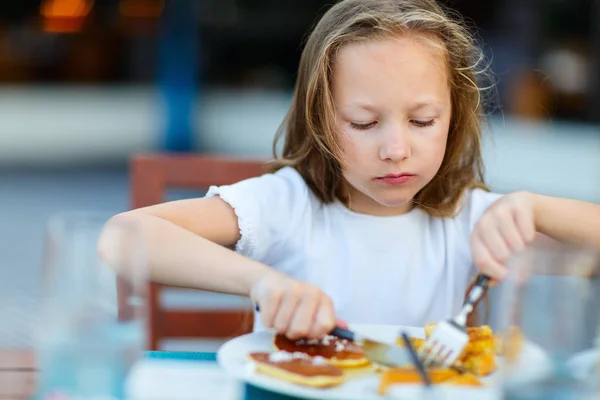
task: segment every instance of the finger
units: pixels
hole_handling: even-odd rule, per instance
[[[349,325],[344,321],[340,319],[337,319],[335,322],[335,326],[346,329],[349,329]]]
[[[485,274],[491,277],[492,279],[500,281],[504,279],[507,273],[506,267],[495,259],[488,250],[486,246],[478,239],[476,238],[472,246],[472,253],[473,259],[478,268]]]
[[[517,252],[523,250],[525,246],[525,240],[522,234],[516,224],[515,219],[510,216],[506,218],[499,221],[498,228],[502,237],[504,241],[507,245],[511,253]]]
[[[309,331],[309,337],[314,338],[321,338],[332,331],[336,323],[335,318],[335,313],[332,302],[328,296],[322,296],[314,321]]]
[[[526,243],[528,244],[532,243],[535,238],[536,232],[534,220],[530,213],[523,209],[519,208],[514,211],[514,218],[517,228],[520,232]]]
[[[487,223],[482,225],[478,232],[479,237],[487,249],[490,255],[497,261],[505,261],[510,255],[510,249],[502,236],[496,224]]]
[[[274,292],[269,296],[262,296],[267,298],[265,300],[261,299],[255,302],[260,306],[260,319],[263,325],[268,328],[273,328],[277,311],[279,309],[283,294],[282,292]]]
[[[319,296],[316,291],[313,293],[307,293],[303,295],[296,308],[294,311],[290,324],[286,333],[286,336],[291,339],[294,339],[307,337],[309,331],[314,322],[318,308],[319,302]]]
[[[280,333],[286,333],[289,328],[293,314],[300,300],[299,295],[295,291],[291,291],[286,293],[283,297],[281,301],[280,305],[276,312],[274,320],[274,328]]]

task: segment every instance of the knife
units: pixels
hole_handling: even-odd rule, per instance
[[[431,387],[431,379],[423,363],[419,358],[415,349],[414,348],[410,339],[406,332],[401,332],[401,336],[404,342],[407,349],[408,349],[411,356],[412,362],[414,366],[417,370],[421,377],[426,387]]]
[[[383,343],[379,341],[374,340],[345,328],[335,327],[329,334],[336,337],[354,342],[362,346],[365,356],[370,362],[391,367],[397,367],[409,365],[413,362],[410,352],[407,348],[397,346]],[[258,303],[255,307],[256,311],[261,312]]]
[[[366,358],[373,363],[384,365],[390,367],[398,367],[410,365],[413,361],[410,352],[407,348],[401,347],[394,344],[388,344],[375,340],[369,338],[353,331],[339,327],[335,327],[329,334],[340,338],[349,340],[361,345]]]

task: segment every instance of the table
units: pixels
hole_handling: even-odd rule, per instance
[[[0,400],[29,400],[35,392],[35,385],[37,372],[34,352],[30,350],[0,350]],[[146,353],[146,360],[185,361],[193,361],[204,362],[212,364],[216,362],[216,353],[178,352],[162,352],[152,351]],[[248,385],[244,385],[242,392],[244,400],[293,400],[290,397],[266,391],[256,387]],[[177,400],[177,398],[172,398],[172,400]]]
[[[146,353],[147,359],[154,360],[160,359],[165,360],[189,360],[209,362],[216,362],[216,353],[181,352],[169,352],[152,351]],[[242,398],[245,400],[296,400],[297,398],[286,396],[261,389],[251,385],[244,385]]]

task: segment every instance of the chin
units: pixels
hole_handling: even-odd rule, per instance
[[[374,200],[381,205],[392,208],[405,206],[407,203],[411,202],[413,198],[404,196],[400,197],[401,196],[372,196],[373,200]]]

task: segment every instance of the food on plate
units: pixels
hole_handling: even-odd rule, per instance
[[[493,336],[491,337],[479,340],[470,340],[464,350],[463,349],[462,358],[464,359],[470,356],[487,352],[495,353],[495,339]]]
[[[486,325],[475,327],[468,327],[467,332],[469,336],[469,342],[493,338],[493,332],[490,326]],[[435,328],[437,324],[435,323],[430,323],[425,326],[425,333],[426,337],[429,337]]]
[[[425,339],[421,338],[411,337],[409,338],[414,349],[416,350],[420,349],[423,344],[425,343]],[[405,347],[406,345],[402,337],[398,337],[396,341],[396,344],[401,347]]]
[[[333,387],[341,384],[344,380],[344,374],[341,369],[329,363],[321,356],[312,357],[304,353],[298,352],[277,351],[273,353],[257,352],[249,354],[249,358],[254,364],[257,372],[266,375],[285,381],[300,385],[321,388]]]
[[[486,376],[492,373],[497,369],[496,356],[494,351],[489,349],[480,353],[470,354],[462,357],[461,360],[457,361],[457,366],[461,367],[477,376]]]
[[[397,368],[391,368],[384,371],[381,375],[378,391],[380,395],[384,395],[392,385],[401,384],[418,384],[422,382],[422,379],[417,370],[412,367],[401,367]],[[434,384],[438,384],[458,375],[458,371],[452,369],[442,368],[433,368],[427,370],[432,383]]]
[[[312,357],[322,357],[332,365],[343,368],[353,368],[366,366],[370,364],[364,355],[362,347],[345,339],[341,339],[331,335],[327,335],[320,339],[303,339],[293,340],[288,338],[282,334],[276,334],[274,338],[274,345],[277,350],[291,352],[298,352],[306,354]]]
[[[463,374],[458,374],[441,383],[446,384],[460,386],[468,386],[479,387],[483,386],[483,384],[478,377],[472,374],[468,373],[461,373]]]
[[[385,395],[391,386],[401,384],[421,384],[422,380],[418,372],[411,366],[392,368],[372,368],[360,345],[347,340],[328,335],[319,340],[311,339],[292,340],[281,334],[275,334],[273,340],[275,352],[252,352],[249,357],[256,372],[284,381],[300,385],[318,388],[330,388],[363,375],[353,372],[376,373],[380,376],[378,392]],[[450,368],[429,368],[428,372],[433,384],[479,387],[485,384],[479,379],[497,370],[496,360],[497,340],[499,336],[495,335],[489,326],[468,328],[469,343],[455,364]],[[412,337],[411,342],[415,349],[420,349],[427,339]],[[433,330],[436,324],[428,324],[425,328],[426,338]],[[400,338],[396,344],[403,346],[403,342]],[[355,368],[355,367],[370,366],[367,368]]]
[[[495,350],[498,355],[504,356],[508,358],[513,358],[521,351],[524,340],[523,334],[518,327],[512,326],[507,329],[506,333],[499,333],[495,334]]]
[[[496,354],[496,339],[490,326],[485,325],[483,326],[466,328],[469,336],[469,342],[453,366],[459,367],[468,371],[477,376],[485,376],[490,374],[497,369],[495,354]],[[427,339],[431,334],[436,326],[435,322],[425,325],[425,334]],[[426,340],[422,339],[411,338],[413,346],[418,350]],[[399,339],[397,343],[401,344],[403,340]]]

